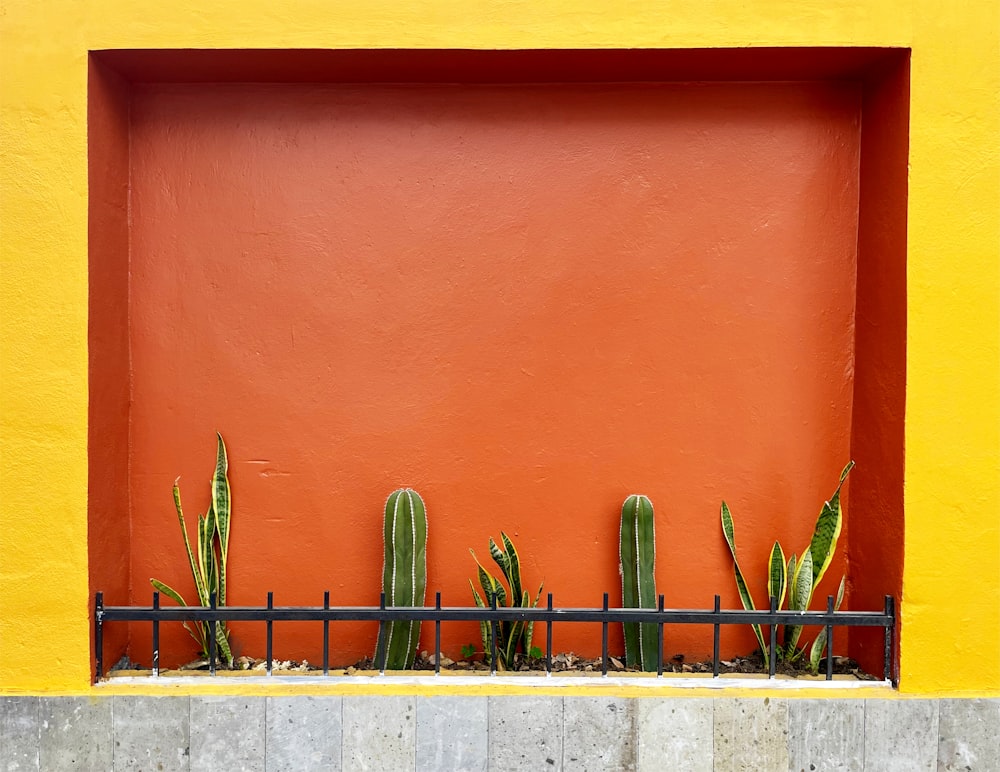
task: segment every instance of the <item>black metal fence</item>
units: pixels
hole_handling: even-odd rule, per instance
[[[272,592],[268,593],[266,607],[234,606],[216,607],[214,595],[210,607],[159,606],[159,593],[154,592],[151,606],[104,606],[102,593],[97,591],[95,601],[96,680],[103,678],[103,626],[110,622],[150,622],[152,626],[152,648],[153,676],[159,676],[159,625],[164,622],[186,621],[205,622],[209,624],[209,667],[212,675],[216,670],[216,626],[219,622],[258,621],[266,623],[266,673],[272,674],[273,623],[287,621],[323,622],[323,675],[329,674],[330,628],[332,622],[355,621],[430,621],[435,625],[435,673],[440,672],[442,623],[463,621],[484,622],[492,626],[491,676],[496,674],[498,626],[501,621],[521,621],[544,624],[546,629],[545,672],[552,673],[552,625],[573,622],[598,623],[602,626],[602,675],[607,675],[609,666],[609,625],[617,623],[635,622],[656,624],[658,633],[657,676],[662,676],[664,666],[663,647],[665,625],[694,624],[713,626],[713,678],[720,674],[720,628],[724,625],[758,625],[768,627],[770,650],[776,651],[778,625],[822,626],[826,628],[827,652],[825,659],[826,680],[832,680],[834,663],[833,646],[835,628],[856,627],[884,628],[884,680],[892,680],[893,645],[896,613],[893,596],[885,596],[884,611],[835,611],[833,596],[827,597],[827,611],[778,611],[773,602],[770,610],[724,610],[720,608],[720,596],[716,595],[713,609],[664,609],[664,596],[660,594],[657,609],[608,608],[608,593],[603,594],[603,608],[553,608],[553,595],[548,593],[546,606],[533,608],[487,607],[442,607],[439,591],[433,607],[386,607],[383,592],[379,607],[331,607],[328,591],[322,607],[274,607]],[[769,678],[775,678],[776,658],[771,656]],[[385,663],[384,659],[374,664],[384,674]]]

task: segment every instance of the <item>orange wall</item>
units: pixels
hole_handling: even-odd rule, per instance
[[[88,471],[88,532],[87,537],[91,606],[95,591],[104,591],[109,599],[124,596],[130,590],[129,422],[130,379],[129,300],[129,88],[125,80],[112,69],[91,58],[88,73],[88,129],[95,140],[88,145],[89,225],[89,301],[88,336],[89,340]],[[112,665],[125,650],[128,635],[124,626],[109,625],[105,634],[105,662]]]
[[[861,94],[855,85],[817,82],[774,84],[492,86],[134,85],[131,108],[131,567],[134,600],[148,600],[148,576],[189,587],[170,496],[171,481],[179,474],[190,521],[206,503],[216,427],[228,441],[235,511],[230,562],[232,604],[260,604],[269,588],[279,604],[318,604],[328,588],[336,605],[377,603],[381,568],[380,507],[392,488],[410,484],[423,494],[429,511],[429,584],[449,606],[469,604],[470,546],[485,559],[487,538],[503,528],[516,538],[529,584],[544,579],[558,606],[599,605],[603,590],[617,595],[617,519],[621,500],[632,491],[651,495],[658,512],[658,581],[669,606],[706,608],[717,591],[727,608],[739,605],[717,519],[722,497],[734,510],[742,565],[763,594],[764,564],[773,538],[799,552],[850,451]],[[319,630],[278,626],[276,655],[318,657]],[[371,652],[373,627],[343,627],[333,645],[345,660]],[[667,649],[700,656],[711,649],[710,630],[669,630]],[[592,652],[599,648],[599,632],[556,629],[555,647]],[[748,630],[723,633],[727,653],[753,648]],[[450,647],[478,639],[475,625],[445,631]],[[134,629],[132,657],[148,660],[148,630]],[[263,652],[257,629],[237,630],[247,654]],[[180,660],[191,650],[181,630],[163,640]],[[842,555],[819,590],[832,593],[843,570]]]
[[[904,435],[906,351],[906,226],[909,114],[909,57],[896,55],[875,71],[865,87],[863,112],[857,293],[857,319],[855,335],[854,409],[851,452],[858,465],[851,483],[851,535],[847,557],[851,568],[850,593],[855,609],[881,609],[885,593],[897,596],[902,585],[904,514]],[[880,629],[852,630],[850,654],[871,672],[880,672],[884,655],[884,639]]]

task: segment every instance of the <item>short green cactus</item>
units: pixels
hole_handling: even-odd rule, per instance
[[[642,495],[631,495],[624,502],[621,515],[620,542],[620,570],[622,578],[623,608],[656,608],[656,595],[654,571],[655,557],[655,541],[654,510],[649,498]],[[653,671],[657,670],[658,648],[657,625],[652,623],[641,623],[624,623],[626,666],[640,666],[643,671]]]
[[[426,587],[426,543],[428,530],[424,502],[416,491],[409,489],[398,489],[387,498],[384,515],[384,551],[383,588],[387,607],[423,606]],[[389,620],[381,623],[375,657],[375,664],[391,670],[412,669],[419,640],[420,621]]]

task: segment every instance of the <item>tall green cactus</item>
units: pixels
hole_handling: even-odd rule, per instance
[[[655,539],[654,512],[650,499],[642,495],[631,495],[624,502],[621,514],[620,543],[620,570],[622,578],[623,608],[656,608],[656,595],[654,571],[655,557]],[[655,671],[657,667],[658,650],[657,625],[650,623],[624,623],[626,666],[640,666],[643,671]]]
[[[426,585],[426,557],[427,523],[424,502],[416,491],[409,489],[398,489],[387,498],[384,515],[384,551],[383,588],[386,598],[386,605],[396,607],[424,605]],[[375,656],[375,663],[391,670],[412,669],[419,640],[420,621],[391,620],[381,622]]]

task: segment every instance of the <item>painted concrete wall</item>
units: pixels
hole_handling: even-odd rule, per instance
[[[235,512],[229,551],[229,604],[253,606],[273,590],[280,605],[316,605],[328,588],[335,606],[377,603],[382,563],[382,510],[387,493],[405,484],[419,490],[429,508],[428,584],[449,605],[471,605],[475,562],[502,527],[517,542],[525,586],[544,584],[557,606],[599,606],[603,591],[617,592],[620,504],[633,489],[649,495],[659,511],[658,582],[671,608],[707,607],[718,591],[726,608],[740,606],[718,517],[722,498],[735,513],[743,571],[763,578],[774,537],[800,554],[850,452],[861,93],[857,83],[807,84],[463,85],[152,85],[133,88],[131,98],[130,402],[131,596],[104,595],[105,603],[149,602],[151,575],[177,588],[190,586],[169,490],[179,474],[188,512],[205,510],[216,426],[227,440]],[[555,648],[593,656],[600,652],[599,627],[557,626]],[[371,654],[373,628],[337,630],[334,655],[346,663]],[[711,635],[691,627],[671,630],[669,651],[701,659],[711,653]],[[320,638],[283,631],[281,657],[318,660]],[[444,628],[444,649],[453,657],[480,633],[474,623]],[[723,657],[753,649],[752,632],[730,628],[722,638]],[[178,625],[164,647],[179,665],[192,656]],[[237,638],[245,651],[263,651],[262,626],[242,626]],[[842,549],[817,594],[835,593],[845,568]],[[149,627],[135,625],[132,658],[149,651]]]
[[[60,10],[8,3],[2,23],[2,137],[6,151],[0,164],[3,267],[3,446],[0,623],[0,688],[9,691],[88,690],[88,317],[86,88],[88,50],[105,48],[290,47],[579,48],[868,45],[912,47],[908,232],[903,612],[901,688],[915,693],[1000,691],[1000,662],[994,653],[1000,632],[1000,578],[995,559],[1000,549],[998,460],[1000,456],[1000,362],[997,321],[1000,297],[998,149],[998,11],[994,3],[978,2],[945,11],[929,0],[825,3],[771,2],[750,8],[735,1],[667,8],[658,3],[637,3],[624,12],[614,4],[553,2],[540,7],[440,2],[285,6],[279,13],[263,2],[143,9],[111,0],[63,5]],[[39,650],[56,657],[58,669],[37,667]]]

